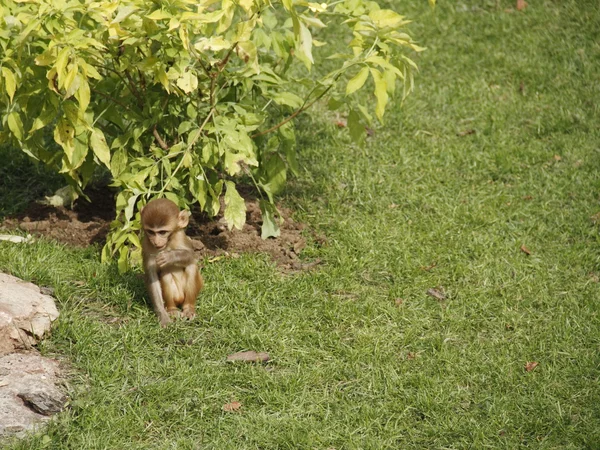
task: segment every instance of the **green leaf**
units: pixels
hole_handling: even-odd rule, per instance
[[[94,128],[91,134],[90,139],[90,145],[94,153],[98,158],[107,168],[111,169],[110,160],[110,150],[105,138],[104,133],[98,128]]]
[[[9,129],[18,140],[22,141],[24,136],[24,132],[23,123],[21,118],[18,112],[14,111],[9,113],[7,117],[7,121]]]
[[[129,249],[127,246],[122,246],[119,251],[119,255],[117,263],[118,265],[118,272],[122,274],[128,271],[129,265],[128,263]]]
[[[280,105],[285,105],[290,106],[293,108],[300,108],[304,102],[302,98],[297,95],[293,93],[283,91],[285,92],[278,92],[271,96],[274,102]]]
[[[260,200],[259,204],[261,212],[262,218],[261,237],[263,240],[272,237],[280,237],[280,229],[279,222],[276,218],[277,210],[275,206],[265,200]]]
[[[17,85],[16,83],[16,79],[12,71],[8,68],[4,66],[2,69],[2,75],[5,81],[4,86],[12,104],[13,99],[16,89]]]
[[[369,67],[364,67],[351,79],[350,79],[346,87],[346,95],[350,95],[362,87],[366,81],[368,77],[369,73]]]
[[[357,111],[351,110],[349,114],[347,122],[351,137],[354,142],[359,143],[364,139],[366,132],[365,127],[361,124],[359,115]]]
[[[280,156],[276,154],[273,154],[262,164],[261,169],[260,186],[267,194],[271,202],[273,202],[274,195],[282,191],[286,181],[286,165]]]
[[[240,230],[243,228],[246,220],[246,207],[244,199],[239,194],[237,191],[234,183],[230,181],[226,181],[226,192],[224,198],[225,206],[224,217],[227,223],[228,229],[230,230],[234,227]]]
[[[56,114],[56,109],[55,109],[47,103],[45,103],[39,116],[34,119],[32,126],[29,132],[30,135],[36,131],[46,126],[51,123],[54,119]]]
[[[190,177],[189,184],[189,188],[191,193],[194,197],[199,202],[201,210],[205,210],[206,205],[208,201],[209,196],[209,192],[208,185],[203,176],[201,175],[195,177]]]

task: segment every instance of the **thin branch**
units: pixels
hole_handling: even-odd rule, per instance
[[[217,66],[219,69],[219,74],[223,71],[228,62],[231,55],[233,51],[237,48],[238,42],[235,42],[221,62],[218,63]]]
[[[297,110],[281,122],[266,130],[255,134],[250,136],[253,139],[270,133],[276,130],[287,123],[306,110],[323,97],[333,86],[333,83],[312,101],[303,105]]]
[[[129,83],[129,88],[130,90],[136,98],[138,102],[138,107],[142,108],[143,106],[143,99],[140,93],[136,87],[135,86],[133,78],[132,78],[130,73],[126,70],[125,69],[125,74]]]
[[[188,152],[195,144],[201,135],[204,128],[210,119],[214,112],[214,108],[211,108],[207,116],[200,127],[195,139],[190,142],[184,152]],[[172,179],[174,179],[176,174],[180,169],[182,165],[185,158],[185,154],[180,160],[177,166],[169,178],[160,191],[161,195],[169,185]]]
[[[162,138],[158,132],[157,129],[157,125],[155,124],[153,128],[153,134],[157,142],[162,149],[166,151],[169,150],[169,146],[167,144]]]
[[[103,92],[98,90],[94,88],[91,88],[91,91],[102,96],[111,101],[117,105],[123,108],[132,113],[137,115],[137,113],[132,110],[127,106],[123,103],[108,95]]]

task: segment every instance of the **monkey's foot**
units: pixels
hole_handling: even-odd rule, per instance
[[[184,318],[191,320],[193,320],[196,316],[195,308],[192,306],[185,306],[184,305],[182,314]]]
[[[173,319],[178,319],[181,317],[181,313],[179,309],[175,308],[167,311],[170,318]]]

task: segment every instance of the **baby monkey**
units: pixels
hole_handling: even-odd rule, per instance
[[[184,231],[189,222],[190,212],[185,210],[180,211],[176,204],[170,200],[164,198],[150,201],[141,211],[141,222],[143,230],[142,251],[145,276],[145,283],[155,312],[162,328],[171,322],[171,318],[181,316],[190,319],[195,317],[195,306],[196,298],[203,285],[203,280],[197,266],[191,241]],[[181,313],[177,307],[182,307]]]

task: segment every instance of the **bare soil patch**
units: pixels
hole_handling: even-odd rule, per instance
[[[204,213],[193,211],[187,233],[193,240],[198,257],[236,256],[246,252],[259,252],[268,254],[284,270],[298,270],[314,266],[314,262],[303,265],[298,256],[307,243],[302,233],[306,226],[293,220],[288,209],[279,207],[283,220],[279,238],[261,239],[260,232],[262,221],[258,200],[253,196],[251,190],[240,190],[246,201],[247,212],[244,230],[228,230],[221,215],[211,219]],[[115,216],[113,194],[108,188],[93,188],[86,191],[91,203],[82,198],[77,200],[72,210],[62,207],[55,207],[34,203],[30,204],[22,213],[5,219],[0,225],[0,229],[12,230],[19,229],[36,236],[44,236],[72,246],[85,247],[94,244],[103,245],[112,220]]]

